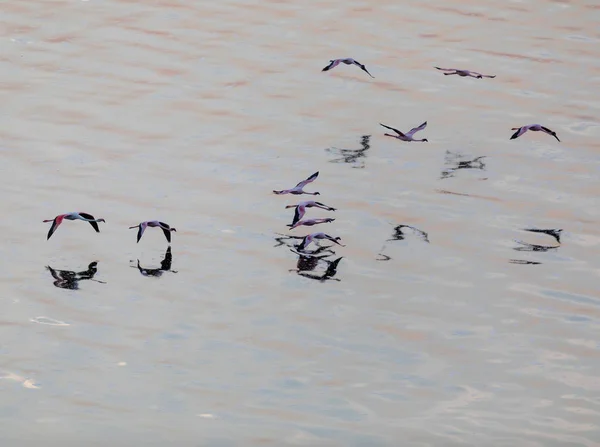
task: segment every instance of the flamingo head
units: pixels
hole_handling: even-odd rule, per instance
[[[96,222],[101,222],[106,223],[105,219],[101,218],[100,218],[96,220],[98,221]]]
[[[343,247],[344,247],[346,246],[339,241],[341,241],[341,237],[337,237],[330,239],[337,244]]]

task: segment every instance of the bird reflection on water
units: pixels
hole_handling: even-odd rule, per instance
[[[517,251],[526,251],[545,252],[558,249],[560,245],[555,246],[551,246],[532,244],[523,241],[515,240],[516,243],[520,244],[520,246],[512,248]]]
[[[560,236],[563,230],[561,229],[545,229],[531,228],[524,229],[524,231],[539,233],[541,233],[549,235],[556,239],[556,240],[559,244],[561,243],[560,238]]]
[[[403,231],[403,228],[408,228],[412,230],[417,235],[426,242],[429,243],[428,235],[427,233],[412,226],[403,224],[401,224],[394,227],[394,232],[391,239],[386,240],[391,241],[401,240],[405,239],[406,235]]]
[[[524,260],[512,259],[511,260],[510,258],[509,263],[515,264],[526,265],[538,265],[542,262]]]
[[[288,235],[280,233],[276,233],[278,236],[274,238],[277,243],[277,244],[273,246],[274,248],[279,247],[283,245],[290,247],[294,247],[294,244],[289,245],[291,244],[286,243],[286,241],[291,240],[299,240],[303,239],[303,236],[296,236]]]
[[[487,156],[480,156],[470,160],[460,160],[465,158],[462,154],[446,151],[445,162],[446,165],[452,165],[441,172],[440,179],[444,179],[456,176],[456,172],[462,169],[478,169],[484,171],[486,166],[483,160]]]
[[[137,265],[136,267],[143,276],[160,277],[164,272],[169,271],[173,273],[177,273],[177,271],[171,270],[172,262],[173,258],[171,250],[171,245],[166,250],[164,258],[161,262],[161,266],[158,268],[147,268],[141,267],[139,259],[137,261]]]
[[[66,289],[75,290],[79,290],[79,281],[86,280],[90,280],[104,284],[106,283],[103,281],[93,279],[97,272],[97,266],[98,262],[94,261],[89,264],[87,270],[78,272],[67,270],[61,270],[55,269],[47,265],[45,269],[49,270],[52,276],[55,280],[53,283],[55,287]]]
[[[337,157],[329,161],[332,163],[343,163],[352,164],[354,168],[364,168],[365,166],[364,158],[366,158],[366,153],[370,148],[370,139],[371,135],[362,135],[360,143],[362,148],[358,149],[342,149],[333,147],[325,149],[326,152],[334,153]]]
[[[290,269],[289,272],[296,272],[300,276],[322,282],[329,280],[342,281],[339,279],[334,277],[337,272],[337,266],[343,257],[339,257],[332,261],[325,259],[331,255],[319,256],[318,257],[311,255],[307,256],[299,253],[299,258],[297,264],[298,269]],[[312,272],[321,264],[326,264],[326,269],[322,274],[310,273],[308,272]]]
[[[545,252],[557,250],[561,246],[560,237],[562,229],[547,229],[527,228],[523,231],[546,234],[552,237],[557,241],[558,245],[543,245],[533,244],[518,240],[513,241],[520,245],[513,248],[515,251],[538,252]],[[509,262],[515,264],[541,264],[541,262],[524,260],[510,259]]]
[[[394,227],[392,237],[386,242],[404,240],[406,237],[405,228],[411,229],[413,233],[419,237],[424,241],[428,243],[430,242],[428,238],[428,233],[409,225],[401,224]],[[381,257],[375,259],[378,261],[388,261],[392,259],[390,256],[383,254],[383,252],[386,247],[385,244],[377,255]]]
[[[338,278],[333,278],[337,273],[337,268],[342,256],[333,260],[326,259],[335,256],[336,252],[332,249],[334,245],[326,246],[319,246],[313,250],[309,250],[297,251],[298,245],[293,241],[304,240],[304,236],[293,236],[277,233],[275,239],[278,243],[273,247],[278,247],[283,245],[289,248],[291,252],[298,255],[296,269],[290,269],[289,272],[295,272],[300,276],[322,282],[329,280],[342,281]],[[312,273],[319,269],[319,273]]]

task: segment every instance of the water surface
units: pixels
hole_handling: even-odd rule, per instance
[[[3,255],[0,262],[2,312],[0,438],[6,446],[27,446],[49,441],[72,445],[243,445],[394,446],[400,443],[418,446],[600,446],[600,343],[598,155],[600,84],[598,7],[594,2],[544,1],[484,3],[436,1],[410,5],[393,2],[219,2],[47,1],[3,2],[1,154]],[[270,191],[290,187],[317,170],[320,178],[306,188],[337,212],[310,209],[306,217],[336,217],[335,223],[288,232],[297,196],[275,196]],[[341,237],[345,246],[322,250],[315,265],[290,250],[293,241],[280,234],[304,235],[313,229]],[[99,235],[83,222],[65,222],[48,242],[44,220],[69,211],[83,211],[106,219]],[[427,143],[405,143],[384,136],[379,122],[407,130],[425,121]],[[157,218],[177,228],[169,253],[162,231],[150,228],[138,245],[130,225]],[[538,122],[556,131],[562,142],[534,131],[510,142],[511,128]],[[432,66],[466,68],[498,76],[482,80],[443,75]],[[355,57],[376,77],[345,65],[322,74],[330,58]],[[563,229],[560,245],[549,235],[522,231],[528,228]],[[341,257],[334,275],[327,274],[331,262]],[[48,268],[70,272],[58,280]],[[530,245],[559,247],[546,250],[527,249]]]

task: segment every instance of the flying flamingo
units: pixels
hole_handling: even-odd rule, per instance
[[[358,66],[370,76],[374,78],[368,71],[364,65],[357,61],[352,58],[342,58],[344,59],[340,59],[330,60],[330,62],[326,67],[322,69],[322,72],[331,70],[337,66],[341,63],[348,65],[352,65],[353,64]]]
[[[426,142],[429,140],[425,139],[418,140],[413,138],[413,135],[417,132],[423,130],[427,126],[427,122],[425,122],[419,126],[412,129],[406,133],[403,133],[397,129],[380,123],[380,125],[388,129],[395,131],[398,134],[396,135],[385,133],[384,135],[399,139],[403,141],[412,142],[412,141],[421,142]]]
[[[98,222],[106,222],[103,218],[96,219],[91,215],[86,213],[78,212],[68,213],[59,215],[52,219],[42,221],[45,223],[49,222],[53,222],[51,226],[47,236],[47,240],[51,237],[56,230],[63,221],[64,220],[80,220],[84,221],[89,222],[96,232],[100,232],[98,225]]]
[[[320,202],[309,200],[311,201],[305,201],[301,202],[296,205],[288,205],[284,208],[295,208],[295,212],[294,217],[292,224],[293,226],[297,222],[303,217],[305,213],[307,208],[315,207],[327,210],[328,211],[336,211],[336,209],[323,204]]]
[[[289,224],[290,230],[291,230],[298,227],[303,225],[306,226],[312,226],[317,224],[334,222],[333,221],[336,219],[332,218],[315,218],[317,219],[312,219],[300,220],[296,222],[293,224]]]
[[[318,176],[319,172],[317,171],[305,180],[300,182],[293,188],[279,191],[273,190],[273,193],[278,194],[288,194],[298,195],[302,194],[315,195],[319,195],[319,192],[309,193],[304,191],[303,188],[309,183],[313,182]]]
[[[338,242],[342,238],[338,237],[333,237],[322,232],[314,233],[305,236],[302,241],[297,247],[298,250],[303,250],[309,246],[314,240],[319,239],[327,239],[341,246],[346,246]]]
[[[171,228],[168,224],[154,220],[155,221],[145,221],[135,226],[129,227],[129,229],[139,228],[137,236],[137,242],[138,244],[143,234],[147,227],[160,227],[163,231],[166,238],[169,243],[171,242],[171,231],[176,232],[176,228]]]
[[[534,131],[541,131],[548,134],[554,136],[560,143],[560,141],[555,132],[545,127],[538,124],[530,124],[532,125],[527,125],[517,128],[513,128],[510,130],[516,130],[516,132],[512,135],[510,139],[515,139],[522,135],[529,130]]]
[[[462,77],[472,77],[480,79],[484,77],[489,78],[495,78],[497,75],[484,75],[480,73],[468,70],[448,68],[433,67],[439,70],[445,71],[444,75],[458,75]]]

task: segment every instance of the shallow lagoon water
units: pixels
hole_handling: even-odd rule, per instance
[[[592,446],[600,443],[599,306],[598,99],[599,84],[597,6],[592,2],[522,2],[474,4],[459,1],[404,5],[393,2],[206,2],[93,0],[85,2],[3,2],[1,158],[3,256],[0,260],[2,315],[0,427],[3,445],[38,445],[41,441],[71,445],[232,445],[405,445]],[[327,261],[341,257],[334,276],[323,280],[298,274],[298,257],[281,234],[304,235],[313,229],[287,229],[297,197],[272,195],[271,190],[291,187],[317,170],[321,176],[306,189],[322,193],[317,199],[339,211],[308,210],[307,217],[335,217],[337,221],[312,228],[341,237],[345,247],[333,246]],[[154,218],[174,226],[170,268],[156,277],[137,269],[160,269],[168,246],[161,231],[150,228],[138,245],[130,226]],[[65,222],[48,242],[44,220],[69,211],[84,211],[107,220],[99,235],[83,222]],[[384,136],[380,122],[408,130],[427,119],[426,143],[404,143]],[[94,278],[78,280],[76,289],[57,287],[49,269],[84,272],[97,261]],[[557,131],[562,143],[534,131],[510,142],[511,128],[536,121]],[[432,66],[468,68],[498,77],[483,80],[444,76]],[[344,65],[324,74],[320,71],[331,58],[355,57],[376,77]],[[516,248],[557,245],[551,236],[522,231],[529,227],[563,229],[560,247],[543,251]],[[409,225],[426,232],[430,243],[408,228],[395,238],[397,225]],[[484,166],[458,169],[459,163],[483,156]],[[328,266],[321,260],[310,274],[323,278]]]

